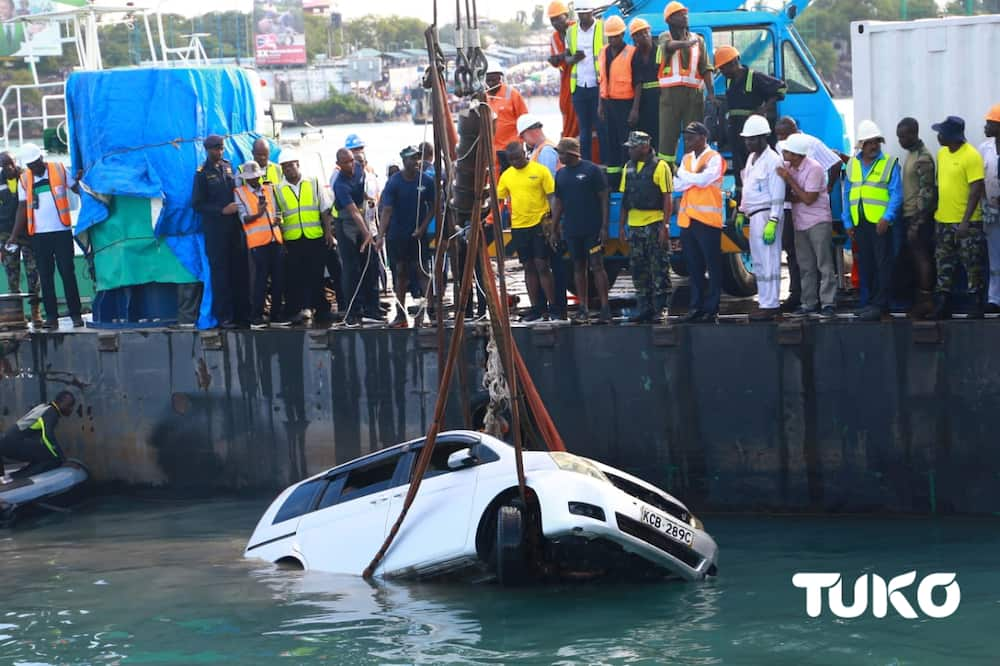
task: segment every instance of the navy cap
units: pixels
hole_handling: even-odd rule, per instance
[[[422,155],[422,151],[415,146],[411,145],[403,148],[399,153],[401,158],[405,160],[410,157]]]
[[[683,131],[685,133],[695,134],[709,137],[710,135],[708,128],[702,122],[693,121],[686,126]]]
[[[960,139],[964,140],[965,122],[961,117],[953,116],[948,116],[944,121],[932,125],[932,130],[943,136],[946,139]]]
[[[224,137],[220,135],[216,134],[210,134],[205,138],[203,142],[203,146],[207,149],[215,147],[224,147]]]

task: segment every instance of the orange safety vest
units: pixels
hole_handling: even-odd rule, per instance
[[[539,162],[541,153],[545,147],[550,146],[555,149],[557,145],[545,137],[543,142],[534,147],[530,157],[530,161]],[[558,171],[563,166],[561,162],[557,160],[556,170]]]
[[[692,164],[693,151],[686,154],[683,159],[683,167],[688,171],[693,173],[709,162],[713,157],[719,155],[720,159],[720,169],[718,178],[705,187],[692,187],[684,191],[682,197],[677,217],[678,226],[682,228],[688,228],[692,218],[707,225],[719,228],[723,228],[723,207],[721,186],[726,169],[726,161],[714,150],[707,147],[695,165]]]
[[[607,61],[606,52],[609,47],[605,46],[601,51],[599,58],[599,74],[600,96],[605,99],[626,100],[634,100],[634,87],[632,75],[632,59],[635,49],[634,45],[626,45],[611,62],[608,73],[604,71]]]
[[[46,165],[50,190],[53,197],[60,220],[63,226],[69,228],[72,223],[70,213],[70,202],[66,183],[67,179],[65,167],[58,163],[50,162]],[[35,231],[34,189],[34,173],[29,169],[25,169],[22,173],[20,179],[25,192],[26,200],[26,209],[27,229],[29,236],[34,235]]]
[[[655,60],[659,63],[658,80],[660,88],[670,88],[679,86],[700,89],[703,85],[703,80],[699,70],[699,60],[703,57],[702,48],[703,42],[699,39],[698,43],[690,48],[689,60],[687,68],[682,65],[681,54],[682,49],[675,50],[668,62],[664,56],[662,49],[658,44]]]
[[[249,222],[244,222],[244,229],[247,245],[251,249],[267,245],[272,242],[283,243],[282,234],[277,222],[275,202],[271,186],[264,186],[263,190],[266,203],[266,215]],[[258,195],[247,184],[236,189],[237,195],[246,207],[249,217],[260,213]]]

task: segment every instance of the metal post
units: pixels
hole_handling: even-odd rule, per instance
[[[901,0],[901,19],[904,21],[908,20],[908,0]]]

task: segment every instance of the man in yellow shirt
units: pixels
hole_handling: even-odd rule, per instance
[[[668,306],[671,292],[669,238],[669,222],[672,212],[672,176],[666,161],[653,155],[650,135],[641,131],[632,131],[625,145],[629,151],[629,160],[625,167],[619,189],[623,194],[620,210],[619,238],[625,238],[627,226],[630,249],[630,271],[636,292],[637,306],[636,313],[629,318],[629,323],[650,323],[659,320],[661,311]]]
[[[549,319],[548,307],[543,313],[537,302],[539,283],[548,303],[554,303],[554,283],[549,263],[552,250],[550,240],[542,220],[549,217],[556,183],[549,169],[539,163],[528,160],[522,144],[516,141],[508,144],[505,151],[510,167],[503,172],[497,184],[497,198],[509,199],[511,214],[512,244],[525,271],[525,286],[532,304],[532,311],[523,317],[521,321],[528,323]],[[555,313],[557,318],[565,319],[565,312]]]
[[[967,273],[967,289],[971,302],[968,311],[968,318],[983,318],[981,295],[984,283],[983,268],[984,240],[981,201],[985,191],[985,174],[983,158],[975,148],[965,141],[965,120],[955,116],[950,116],[944,121],[931,126],[938,134],[938,140],[942,147],[937,154],[938,174],[938,202],[935,214],[936,228],[935,258],[937,271],[937,281],[935,291],[935,306],[931,319],[949,319],[951,311],[950,296],[956,264],[961,263]]]

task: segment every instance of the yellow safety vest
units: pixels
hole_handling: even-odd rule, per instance
[[[603,29],[603,20],[595,18],[593,32],[593,58],[595,73],[599,79],[599,56],[604,44]],[[577,52],[579,27],[578,23],[573,23],[568,29],[568,52],[571,56]],[[570,93],[575,92],[577,81],[577,67],[579,63],[574,63],[571,70],[570,85]]]
[[[859,223],[859,205],[863,203],[865,210],[865,218],[872,223],[877,223],[885,214],[890,197],[889,190],[889,182],[897,161],[895,157],[888,157],[883,154],[876,162],[868,173],[867,177],[863,177],[861,163],[857,157],[852,158],[849,170],[849,179],[851,186],[849,197],[849,202],[852,222],[856,227]]]
[[[323,236],[320,207],[313,180],[301,180],[298,197],[290,184],[283,183],[280,190],[279,204],[283,214],[282,223],[283,236],[286,241],[298,240],[303,236],[307,239],[317,239]]]

